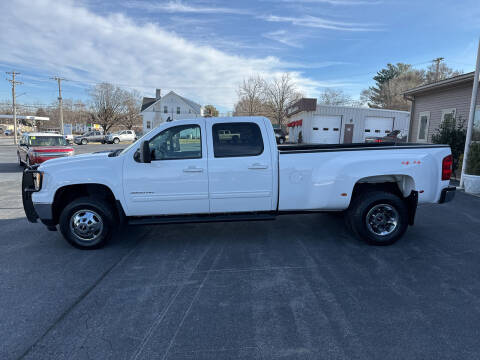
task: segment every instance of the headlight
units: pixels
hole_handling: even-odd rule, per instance
[[[41,189],[43,180],[43,172],[36,171],[32,173],[33,182],[33,186],[35,191],[39,191]]]

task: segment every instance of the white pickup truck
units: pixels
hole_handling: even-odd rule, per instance
[[[28,220],[35,223],[38,218],[51,230],[56,230],[58,225],[67,242],[83,250],[102,247],[119,224],[151,224],[243,220],[267,220],[283,214],[335,211],[345,211],[347,223],[357,237],[377,246],[391,244],[401,237],[409,225],[413,225],[417,203],[443,203],[451,200],[455,194],[455,187],[449,187],[452,162],[450,147],[441,145],[395,144],[388,143],[324,145],[287,145],[277,146],[274,131],[269,120],[262,117],[240,117],[236,118],[204,118],[164,123],[123,150],[80,155],[52,160],[25,170],[22,183],[23,204]],[[236,141],[220,136],[227,131],[240,135]]]

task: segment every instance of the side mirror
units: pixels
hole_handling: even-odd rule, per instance
[[[151,163],[151,154],[149,145],[149,141],[144,141],[141,143],[140,150],[140,162],[143,163]]]

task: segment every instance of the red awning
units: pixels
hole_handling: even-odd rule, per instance
[[[302,126],[303,120],[304,119],[301,119],[296,122],[297,124],[297,126]]]

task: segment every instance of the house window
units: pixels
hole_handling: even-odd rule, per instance
[[[146,128],[149,129],[151,128],[151,121],[147,121],[146,124]]]
[[[455,120],[456,109],[455,108],[451,108],[449,109],[443,109],[442,112],[442,116],[441,121],[451,121]]]
[[[188,113],[190,114],[191,113],[191,109],[189,109]]]
[[[176,112],[178,114],[180,114],[180,107],[177,107]]]
[[[168,113],[168,107],[166,106],[164,106],[164,112],[165,114]]]
[[[428,112],[421,112],[419,115],[418,133],[417,137],[417,141],[420,142],[427,142],[430,116],[430,112],[426,111]]]

